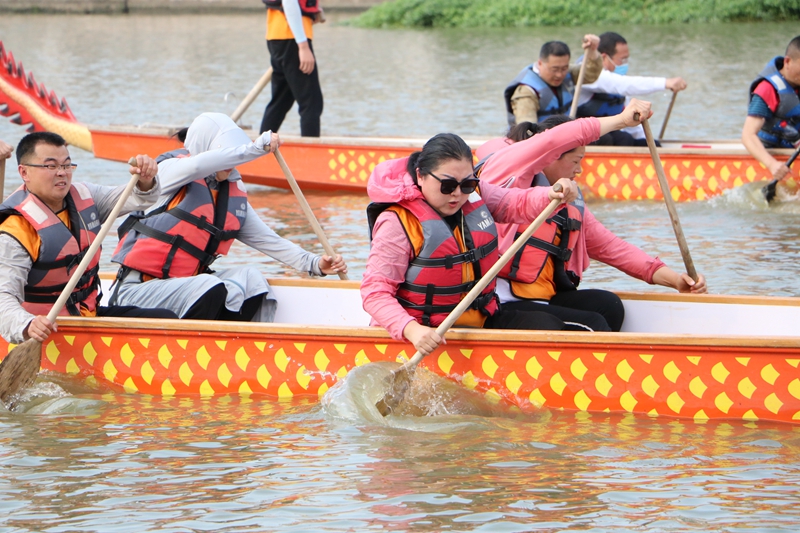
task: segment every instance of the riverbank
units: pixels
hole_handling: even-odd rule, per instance
[[[393,0],[372,8],[353,22],[360,27],[515,27],[538,26],[573,26],[602,23],[607,24],[653,24],[703,22],[781,21],[800,20],[800,0],[720,0],[699,2],[695,0],[608,0],[604,2],[555,2],[548,0]]]
[[[223,13],[257,11],[264,11],[264,5],[256,0],[57,0],[3,0],[0,4],[0,12],[13,13],[79,13],[88,14],[177,12],[194,13]],[[323,4],[326,11],[364,11],[387,0],[325,0]]]

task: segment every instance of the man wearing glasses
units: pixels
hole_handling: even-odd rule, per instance
[[[604,68],[595,82],[582,85],[578,101],[577,117],[598,117],[613,116],[621,113],[630,97],[644,95],[668,89],[674,92],[679,92],[687,87],[686,81],[680,77],[667,78],[659,77],[626,76],[628,70],[629,48],[626,40],[619,34],[611,32],[601,34],[598,48]],[[646,141],[642,127],[638,126],[612,132],[602,136],[597,142],[591,144],[615,146],[646,146]]]
[[[30,338],[43,342],[56,328],[46,317],[80,261],[124,190],[125,184],[116,187],[102,186],[86,183],[72,183],[72,177],[77,165],[72,162],[64,138],[51,132],[37,132],[24,136],[15,150],[23,184],[0,205],[0,334],[10,343],[20,343]],[[69,297],[63,313],[75,316],[110,316],[176,318],[174,313],[159,309],[140,309],[132,307],[100,307],[100,285],[98,270],[100,249]],[[129,167],[130,174],[140,174],[139,181],[122,209],[122,214],[148,207],[159,197],[160,189],[156,180],[157,164],[145,154],[136,158],[138,167]]]
[[[524,68],[506,88],[504,93],[509,127],[526,121],[536,123],[552,115],[569,113],[580,68],[580,64],[570,65],[570,50],[567,44],[560,41],[551,41],[544,44],[541,48],[538,61]],[[594,82],[598,77],[603,67],[598,51],[599,39],[596,35],[588,34],[583,37],[583,46],[588,61],[584,74],[584,83]]]

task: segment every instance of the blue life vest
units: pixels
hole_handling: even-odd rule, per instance
[[[779,103],[772,118],[766,120],[758,135],[765,147],[770,148],[794,148],[794,143],[800,140],[798,133],[800,126],[800,99],[798,95],[798,90],[792,87],[780,72],[784,60],[783,56],[777,56],[768,62],[757,78],[750,86],[750,99],[752,99],[754,91],[762,80],[768,81],[775,89],[779,98]]]
[[[624,110],[626,97],[623,94],[599,93],[593,93],[589,101],[583,104],[578,107],[576,116],[579,118],[586,117],[599,117],[614,116],[619,114]]]
[[[538,122],[542,121],[551,115],[568,114],[571,107],[574,90],[574,82],[569,72],[561,85],[555,89],[547,84],[538,74],[533,71],[533,63],[524,68],[505,89],[504,93],[509,125],[512,126],[516,124],[511,105],[511,98],[519,84],[527,85],[535,90],[539,98]]]

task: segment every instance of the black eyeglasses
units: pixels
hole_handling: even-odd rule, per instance
[[[427,173],[440,182],[440,192],[445,195],[452,194],[456,189],[460,187],[462,193],[466,194],[470,194],[475,191],[480,181],[478,178],[474,177],[467,178],[459,182],[458,180],[451,178],[442,179],[431,172]]]
[[[59,169],[63,170],[68,173],[72,173],[77,167],[77,164],[71,163],[63,164],[59,164],[52,163],[48,164],[21,164],[25,166],[40,168],[44,168],[52,172],[56,171]]]

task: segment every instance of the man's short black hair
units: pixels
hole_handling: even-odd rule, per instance
[[[35,153],[36,146],[41,143],[58,147],[65,146],[67,144],[64,138],[55,133],[49,132],[33,132],[23,137],[19,142],[16,149],[16,156],[18,164],[25,164],[24,161]]]
[[[785,56],[791,56],[793,59],[798,57],[800,54],[800,34],[791,40],[786,49]]]
[[[616,52],[617,44],[627,44],[627,42],[620,34],[613,32],[606,32],[600,35],[600,42],[598,47],[598,51],[612,57]]]
[[[539,58],[545,62],[549,56],[558,56],[556,57],[570,56],[570,49],[566,43],[559,41],[548,41],[541,47]]]

